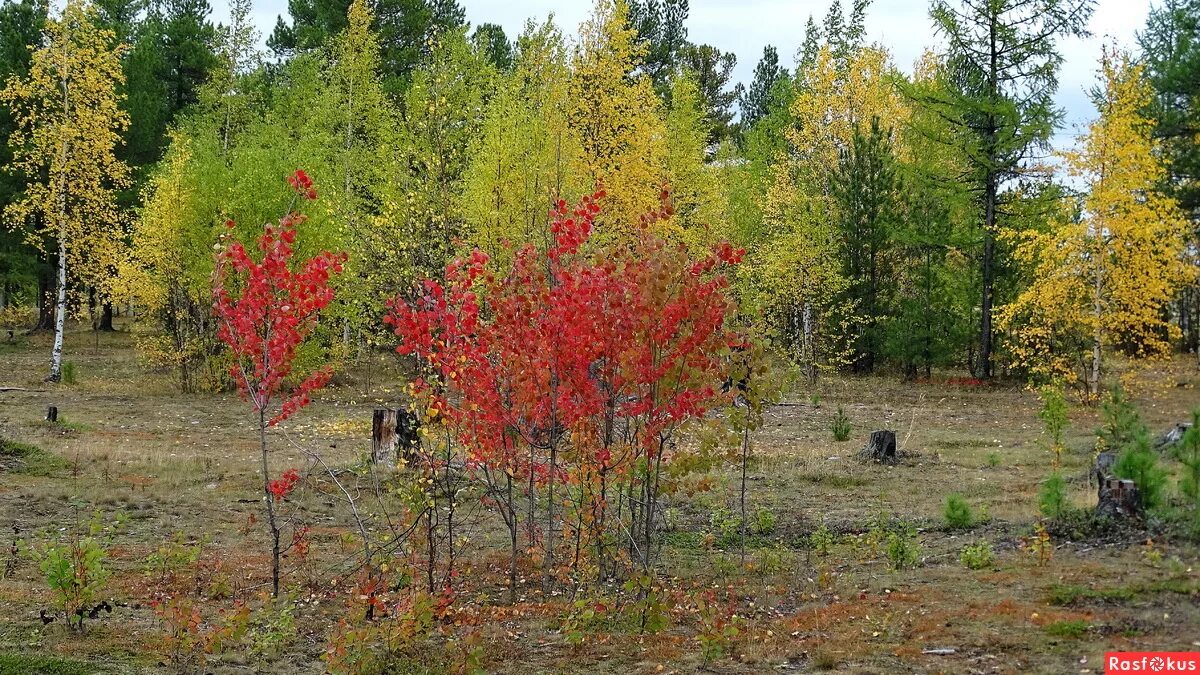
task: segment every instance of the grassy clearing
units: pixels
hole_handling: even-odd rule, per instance
[[[405,656],[408,672],[440,672],[475,648],[485,672],[723,672],[814,671],[1079,672],[1111,649],[1187,649],[1200,631],[1200,548],[1163,524],[1115,529],[1086,515],[1096,496],[1087,479],[1096,411],[1073,406],[1062,467],[1068,505],[1081,510],[1050,529],[1052,553],[1044,564],[1027,551],[1052,455],[1040,430],[1037,395],[1015,386],[957,387],[879,379],[829,379],[774,408],[752,443],[748,504],[753,520],[744,564],[738,551],[736,471],[725,467],[702,476],[709,490],[667,498],[660,572],[670,592],[727,591],[740,628],[718,658],[705,659],[702,615],[680,606],[663,634],[642,635],[619,588],[589,589],[585,597],[542,596],[536,572],[527,568],[519,612],[503,604],[503,525],[480,508],[463,512],[462,534],[474,540],[459,625],[443,626],[437,642]],[[338,573],[353,544],[353,527],[327,482],[309,481],[294,501],[312,527],[312,559],[285,558],[290,588],[298,602],[289,618],[262,610],[258,599],[267,569],[253,421],[234,394],[178,395],[165,378],[145,373],[134,360],[127,334],[70,333],[67,348],[78,374],[76,384],[52,388],[41,383],[46,338],[37,335],[3,352],[9,366],[0,385],[29,388],[0,394],[0,522],[18,527],[0,542],[7,577],[0,587],[0,672],[165,672],[167,624],[150,607],[147,589],[161,582],[164,561],[195,554],[195,579],[210,619],[242,597],[256,607],[243,648],[211,658],[205,672],[323,672],[320,657],[345,606],[343,596],[327,594],[319,580]],[[308,466],[302,448],[320,448],[326,461],[342,469],[356,465],[368,450],[371,409],[399,401],[401,386],[394,364],[381,354],[359,364],[280,432],[275,466]],[[117,605],[78,635],[38,617],[53,600],[33,560],[7,552],[13,539],[48,541],[87,522],[93,513],[121,524],[106,546],[110,580],[105,592]],[[1180,361],[1154,375],[1171,386],[1139,389],[1138,402],[1151,429],[1166,428],[1200,402],[1193,364]],[[872,429],[895,428],[905,459],[896,467],[866,466],[851,458]],[[838,443],[829,433],[839,411],[854,422],[852,440]],[[945,507],[951,494],[959,495],[972,517],[948,524]],[[57,405],[70,425],[44,423],[47,405]],[[975,547],[973,570],[962,559],[966,547]]]

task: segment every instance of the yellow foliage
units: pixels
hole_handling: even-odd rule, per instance
[[[1033,282],[999,314],[999,324],[1010,332],[1015,360],[1036,375],[1074,379],[1083,365],[1090,395],[1098,395],[1104,354],[1116,346],[1140,358],[1166,355],[1176,330],[1162,310],[1180,285],[1195,275],[1184,262],[1186,223],[1176,203],[1155,189],[1167,170],[1154,151],[1153,122],[1142,114],[1154,95],[1141,67],[1122,54],[1106,54],[1102,62],[1103,95],[1099,118],[1092,123],[1078,150],[1063,154],[1069,174],[1087,185],[1079,216],[1057,218],[1048,231],[1006,232],[1006,236],[1015,243],[1014,257],[1030,269]]]
[[[462,208],[473,242],[502,262],[508,259],[505,244],[544,243],[549,236],[549,212],[554,201],[560,198],[572,202],[591,186],[582,162],[582,150],[578,136],[567,122],[570,75],[564,38],[551,22],[538,26],[531,25],[520,39],[520,53],[512,73],[505,77],[490,103],[466,173]]]
[[[124,237],[114,191],[128,184],[128,168],[113,155],[130,120],[120,105],[117,90],[124,81],[120,60],[121,48],[110,47],[116,39],[111,31],[97,28],[95,7],[81,0],[69,0],[59,16],[47,19],[42,45],[34,52],[29,77],[10,79],[0,94],[0,101],[13,111],[15,128],[8,142],[16,150],[12,168],[34,178],[20,200],[10,205],[5,215],[11,229],[24,229],[31,244],[41,247],[47,239],[56,240],[66,255],[66,266],[76,280],[108,296],[112,269],[118,262]]]
[[[581,26],[572,64],[569,120],[582,145],[584,168],[592,182],[603,186],[609,194],[598,222],[600,239],[618,236],[637,224],[642,215],[658,207],[660,187],[664,179],[667,150],[666,129],[659,111],[660,104],[649,77],[635,71],[644,55],[635,30],[628,22],[629,8],[624,0],[597,0],[592,17]]]

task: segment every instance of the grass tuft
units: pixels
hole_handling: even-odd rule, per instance
[[[32,445],[8,440],[0,439],[0,471],[43,477],[51,475],[68,467],[68,462],[62,458]]]

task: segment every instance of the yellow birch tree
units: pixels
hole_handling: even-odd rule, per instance
[[[1168,354],[1175,328],[1163,310],[1181,284],[1194,275],[1184,263],[1186,223],[1175,201],[1156,190],[1167,170],[1155,151],[1152,120],[1143,115],[1154,95],[1141,67],[1123,53],[1105,53],[1102,61],[1098,119],[1091,124],[1078,150],[1063,153],[1068,173],[1087,187],[1076,216],[1054,221],[1048,231],[1006,232],[1015,243],[1015,257],[1029,269],[1033,282],[1000,313],[1000,326],[1009,332],[1015,360],[1036,376],[1078,380],[1081,370],[1089,396],[1098,396],[1107,355],[1117,348],[1138,359]]]
[[[608,195],[598,221],[600,239],[617,236],[635,226],[641,216],[658,206],[660,188],[666,177],[667,138],[659,101],[649,77],[637,71],[645,51],[629,21],[629,8],[625,0],[597,0],[593,14],[581,27],[572,63],[570,123],[582,142],[584,162],[588,177],[595,183],[603,185]]]
[[[14,168],[33,178],[22,198],[9,206],[9,222],[25,230],[30,242],[43,247],[47,239],[57,243],[57,268],[54,339],[48,381],[60,381],[69,278],[93,287],[105,298],[123,239],[115,192],[128,184],[128,168],[113,154],[130,120],[120,104],[118,89],[124,81],[120,59],[122,47],[112,48],[116,41],[113,32],[97,28],[95,9],[84,0],[69,0],[60,14],[47,20],[42,46],[35,52],[28,77],[10,79],[0,94],[0,100],[13,110],[16,128],[9,140],[14,156]]]

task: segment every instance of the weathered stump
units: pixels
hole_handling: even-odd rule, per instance
[[[1115,465],[1117,458],[1116,454],[1111,452],[1101,452],[1096,456],[1092,474],[1095,480],[1097,486],[1103,486],[1106,479],[1112,475],[1112,467]]]
[[[1156,451],[1163,452],[1169,449],[1181,441],[1185,433],[1191,428],[1192,424],[1187,422],[1181,422],[1174,425],[1158,437],[1155,442],[1154,447]]]
[[[1101,484],[1098,497],[1097,514],[1112,518],[1125,518],[1138,517],[1141,513],[1141,504],[1139,491],[1135,481],[1131,480],[1112,477],[1107,477]]]
[[[56,406],[49,406],[47,412],[45,420],[52,423],[56,423],[58,418],[58,410]]]
[[[898,463],[896,436],[895,432],[891,430],[882,430],[872,432],[868,443],[857,455],[859,459],[883,464],[894,465]]]
[[[376,409],[373,414],[372,435],[372,449],[371,458],[374,463],[389,467],[395,467],[398,456],[402,458],[409,463],[415,458],[415,451],[419,443],[419,422],[414,414],[402,409]]]

